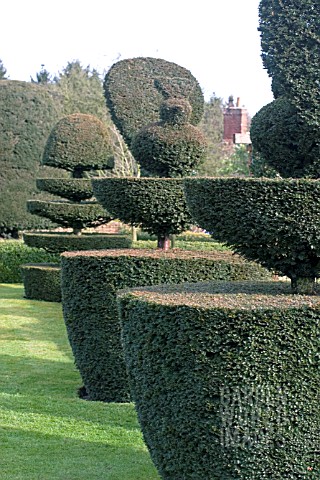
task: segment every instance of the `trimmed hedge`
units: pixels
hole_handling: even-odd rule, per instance
[[[293,291],[312,293],[315,279],[320,276],[320,180],[293,179],[211,178],[185,179],[185,191],[189,209],[194,219],[200,226],[213,234],[215,239],[224,242],[247,259],[257,261],[266,267],[291,278]]]
[[[36,215],[43,216],[50,219],[56,223],[65,227],[70,227],[80,230],[86,227],[94,227],[109,222],[112,218],[98,202],[88,201],[80,203],[73,203],[61,200],[52,201],[32,200],[28,200],[27,207],[29,212]]]
[[[124,223],[142,227],[145,231],[156,235],[160,238],[173,234],[180,233],[189,228],[192,220],[187,208],[183,190],[183,182],[181,179],[147,178],[97,178],[92,180],[94,194],[97,199],[107,210],[112,215]]]
[[[62,114],[62,99],[55,85],[42,85],[12,80],[0,80],[0,160],[1,164],[0,179],[0,235],[7,232],[35,228],[47,228],[52,227],[52,223],[48,220],[38,218],[31,215],[25,208],[26,201],[37,193],[35,179],[39,172],[41,157],[48,136],[52,128]],[[50,175],[51,169],[44,166],[43,171],[44,176]],[[51,176],[63,176],[62,170],[57,170]],[[43,194],[41,198],[46,198]]]
[[[319,368],[320,332],[320,313],[318,297],[289,295],[291,286],[284,282],[262,282],[257,284],[237,282],[160,287],[128,292],[119,298],[123,343],[131,390],[146,444],[162,479],[227,480],[288,479],[319,478],[318,448],[320,439]]]
[[[122,248],[130,248],[132,245],[132,239],[127,235],[103,234],[98,234],[94,233],[77,235],[62,233],[43,232],[39,233],[23,233],[23,239],[26,245],[33,247],[41,248],[49,252],[55,252],[60,253],[67,251],[94,250]]]
[[[0,242],[0,283],[22,283],[21,269],[20,268],[21,264],[32,263],[38,263],[42,262],[51,263],[60,261],[59,255],[45,252],[45,250],[37,248],[32,248],[24,244],[20,241],[4,241]]]
[[[197,128],[189,123],[191,112],[191,107],[189,102],[183,99],[170,98],[161,105],[160,114],[160,122],[149,125],[143,128],[134,136],[131,147],[131,151],[141,167],[145,169],[151,175],[163,177],[180,177],[190,174],[205,158],[207,142],[201,131]]]
[[[64,117],[54,126],[49,136],[43,153],[42,164],[71,171],[73,172],[78,171],[82,172],[88,170],[108,168],[112,168],[114,164],[112,141],[108,126],[92,114],[75,113]]]
[[[78,202],[82,200],[87,200],[93,197],[93,193],[92,189],[91,180],[88,178],[40,178],[36,180],[36,185],[39,190],[48,192],[54,195],[60,196],[72,201]]]
[[[160,106],[165,98],[172,97],[188,99],[192,107],[191,123],[195,125],[199,123],[203,114],[204,104],[203,94],[199,84],[193,75],[186,69],[174,63],[161,59],[149,57],[139,57],[119,61],[112,66],[107,73],[104,80],[104,89],[106,101],[113,121],[130,147],[133,137],[144,125],[160,121]]]
[[[41,264],[29,264],[21,265],[21,271],[23,279],[25,295],[25,298],[53,302],[61,302],[61,271],[60,264],[47,264],[43,263]]]
[[[120,326],[117,313],[116,298],[116,291],[122,288],[163,283],[177,283],[210,279],[231,280],[253,278],[257,279],[268,278],[269,273],[256,264],[246,262],[228,252],[216,254],[204,252],[192,252],[173,250],[166,252],[159,250],[128,250],[90,251],[88,252],[69,252],[61,254],[62,274],[62,297],[64,318],[76,365],[79,370],[90,400],[99,400],[109,402],[129,402],[130,397],[120,338]]]

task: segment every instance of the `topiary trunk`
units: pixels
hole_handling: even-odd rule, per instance
[[[293,293],[295,294],[308,295],[312,295],[316,293],[315,290],[315,278],[313,277],[297,277],[291,279],[291,288]]]
[[[78,227],[73,227],[73,234],[76,235],[80,236],[82,233],[82,229]]]
[[[157,248],[162,249],[166,251],[169,250],[170,246],[170,236],[168,235],[159,235],[158,238]]]

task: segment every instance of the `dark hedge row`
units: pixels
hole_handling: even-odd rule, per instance
[[[132,241],[129,235],[101,234],[96,234],[94,233],[77,235],[62,233],[43,232],[41,233],[23,233],[23,240],[27,246],[41,248],[49,252],[54,252],[61,253],[65,251],[96,250],[104,249],[129,248],[132,246]]]
[[[26,264],[21,266],[21,270],[24,286],[25,298],[53,302],[61,302],[61,271],[60,264],[50,264],[42,263],[40,264]]]
[[[131,151],[141,167],[145,169],[151,175],[163,177],[179,177],[189,175],[204,160],[206,152],[206,140],[200,130],[189,123],[191,112],[191,107],[189,102],[184,99],[180,99],[170,98],[161,105],[160,114],[160,122],[150,124],[144,127],[134,136],[131,147]]]
[[[46,143],[41,164],[64,169],[73,172],[82,172],[88,170],[110,168],[114,166],[113,150],[110,129],[103,122],[93,115],[76,113],[68,115],[59,120],[51,131]]]
[[[170,286],[128,292],[119,298],[123,344],[131,391],[146,444],[162,479],[225,480],[295,480],[305,478],[318,479],[320,473],[318,451],[320,438],[319,369],[320,329],[320,314],[317,297],[289,295],[291,287],[283,282],[264,282],[252,284],[217,282],[213,284]]]
[[[88,178],[40,178],[36,180],[36,185],[39,190],[48,192],[54,195],[60,196],[67,199],[75,202],[79,202],[83,200],[87,200],[93,198],[93,193],[91,184],[91,180]]]
[[[255,264],[246,262],[228,252],[217,254],[196,252],[151,250],[110,250],[91,252],[67,252],[62,254],[62,292],[64,319],[76,363],[88,394],[89,399],[93,400],[127,402],[130,398],[120,338],[120,326],[117,313],[116,298],[116,291],[123,288],[164,283],[180,283],[186,281],[195,281],[211,279],[231,279],[267,278],[268,272]]]
[[[202,91],[197,81],[188,70],[174,63],[157,58],[145,57],[121,60],[114,64],[105,76],[104,87],[106,101],[113,121],[130,147],[133,136],[145,125],[160,121],[159,111],[161,103],[168,97],[182,97],[188,99],[192,107],[191,123],[195,125],[199,123],[203,114],[204,102]]]
[[[11,230],[21,230],[27,228],[45,228],[53,225],[47,220],[32,216],[25,208],[27,199],[35,195],[36,191],[35,179],[39,171],[42,153],[48,136],[57,119],[62,115],[62,103],[56,89],[48,85],[44,86],[25,82],[2,80],[0,84],[0,214],[0,233]],[[65,175],[59,170],[52,173],[50,168],[45,167],[43,175],[58,176]]]
[[[191,225],[191,218],[187,208],[183,190],[183,183],[181,179],[133,178],[115,178],[111,179],[97,178],[92,180],[92,184],[95,197],[114,217],[119,219],[124,223],[142,227],[147,232],[154,234],[160,239],[164,238],[171,234],[177,234],[186,230]]]
[[[43,249],[33,248],[24,244],[20,241],[4,241],[0,243],[0,283],[22,283],[21,269],[20,268],[21,264],[47,262],[45,263],[59,262],[59,256],[56,254],[49,253]]]
[[[290,278],[293,290],[302,293],[312,293],[315,279],[320,275],[320,182],[315,180],[297,179],[243,179],[238,178],[212,179],[190,179],[185,180],[185,191],[189,209],[194,219],[200,226],[213,234],[214,238],[225,243],[248,259],[259,262],[266,267]]]
[[[94,227],[104,223],[108,223],[112,218],[99,203],[87,201],[80,203],[71,203],[63,200],[57,201],[29,200],[27,203],[27,207],[29,212],[36,215],[43,216],[50,219],[56,223],[65,227],[70,227],[77,231],[87,227]]]

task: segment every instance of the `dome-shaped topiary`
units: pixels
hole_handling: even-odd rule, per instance
[[[112,143],[110,133],[107,126],[95,116],[86,114],[77,113],[63,117],[55,126],[52,130],[46,144],[42,160],[43,165],[61,168],[72,171],[74,177],[79,177],[83,171],[95,169],[113,168],[114,162]]]
[[[170,98],[163,102],[160,108],[160,122],[149,125],[140,130],[137,135],[133,138],[131,149],[134,156],[139,163],[148,173],[162,177],[181,177],[190,174],[195,167],[204,159],[207,145],[205,138],[199,129],[189,123],[192,111],[191,105],[186,99],[180,98]]]
[[[250,134],[254,150],[260,154],[268,165],[278,171],[282,177],[302,177],[306,176],[319,177],[319,160],[320,156],[319,143],[317,140],[318,133],[311,127],[306,124],[299,116],[296,108],[284,97],[280,97],[260,109],[252,119]]]

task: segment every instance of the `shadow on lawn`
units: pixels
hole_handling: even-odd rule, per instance
[[[53,396],[62,398],[71,397],[77,397],[77,390],[82,384],[81,378],[72,361],[68,360],[64,361],[44,360],[40,358],[33,357],[27,352],[21,352],[20,356],[5,354],[0,355],[0,392],[8,394],[33,395]]]
[[[105,439],[90,442],[80,439],[28,431],[17,428],[2,428],[1,480],[15,479],[20,480],[33,480],[37,478],[44,480],[99,480],[103,479],[118,480],[122,479],[131,480],[156,480],[160,478],[153,466],[147,451],[127,444],[125,449],[108,443]]]
[[[15,285],[5,286],[0,285],[0,303],[1,327],[0,340],[8,342],[12,341],[29,342],[33,344],[39,342],[53,342],[61,353],[66,356],[73,362],[73,355],[68,341],[66,329],[64,324],[61,303],[26,300],[19,296],[22,292],[24,288],[15,288]]]
[[[24,292],[24,288],[23,285],[19,284],[6,284],[0,283],[0,301],[3,299],[19,299],[19,298],[23,299]]]

